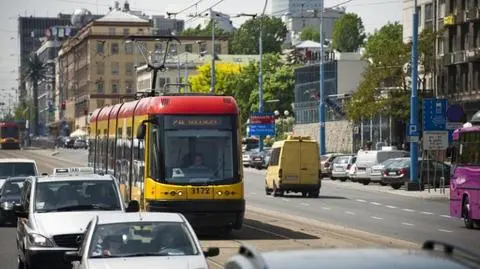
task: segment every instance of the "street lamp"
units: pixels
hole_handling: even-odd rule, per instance
[[[280,121],[282,133],[285,133],[284,126],[284,122],[283,124],[284,119],[280,118],[281,114],[278,110],[275,110],[274,113],[275,117],[280,119]],[[288,110],[285,110],[283,113],[283,114],[286,120],[287,117],[288,119],[288,117],[290,113]]]

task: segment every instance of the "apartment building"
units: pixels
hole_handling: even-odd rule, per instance
[[[121,10],[115,9],[103,17],[91,22],[79,30],[77,34],[62,45],[58,58],[58,66],[59,90],[65,109],[63,115],[65,120],[73,123],[73,129],[84,128],[88,125],[88,115],[97,108],[134,98],[136,87],[136,66],[140,66],[146,63],[140,51],[147,55],[156,50],[161,53],[180,54],[186,51],[196,53],[212,50],[210,37],[181,37],[181,43],[171,43],[167,51],[165,42],[155,39],[140,43],[141,50],[132,42],[126,40],[126,36],[133,35],[151,36],[153,26],[150,20],[145,19]],[[228,41],[224,38],[218,38],[215,44],[215,50],[219,53],[228,53]]]
[[[462,105],[468,116],[474,115],[480,106],[480,5],[479,0],[418,0],[419,16],[419,33],[426,27],[433,27],[439,34],[436,44],[436,67],[427,84],[431,86],[436,96],[448,98],[449,102]],[[412,22],[413,0],[404,0],[404,41],[408,43],[412,35]]]

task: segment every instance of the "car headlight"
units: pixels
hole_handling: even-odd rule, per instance
[[[32,246],[41,247],[54,247],[54,246],[53,242],[44,236],[37,234],[31,233],[33,234],[29,234],[28,237],[29,241]]]
[[[1,203],[1,208],[5,210],[9,210],[13,209],[13,203],[9,202],[5,202]]]

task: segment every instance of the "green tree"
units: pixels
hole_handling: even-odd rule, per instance
[[[357,14],[353,13],[346,13],[335,22],[333,32],[333,47],[339,51],[346,52],[353,52],[357,50],[363,44],[366,37],[364,26],[361,18]]]
[[[320,40],[320,35],[319,30],[318,30],[312,26],[308,26],[310,27],[305,27],[305,28],[301,30],[300,37],[301,41],[310,40],[317,42],[321,41]]]
[[[407,119],[409,107],[407,88],[405,82],[405,75],[403,72],[403,65],[408,62],[409,56],[409,46],[403,43],[402,25],[397,23],[389,23],[369,37],[366,43],[364,58],[370,62],[363,75],[363,79],[359,86],[358,91],[354,93],[351,100],[347,103],[346,108],[347,116],[354,121],[358,121],[363,118],[367,119],[379,113],[386,114],[399,119]],[[388,87],[396,88],[398,90],[388,91],[379,91]],[[404,91],[398,91],[399,88]]]
[[[241,71],[241,67],[239,64],[229,63],[217,63],[215,66],[215,73],[216,77],[215,92],[218,93],[230,95],[235,94],[227,83],[227,82],[237,75]],[[211,76],[211,64],[207,63],[197,68],[198,74],[189,78],[189,83],[193,92],[207,92],[210,90]]]
[[[258,54],[259,52],[258,48],[260,29],[262,26],[263,32],[262,38],[263,42],[263,53],[280,53],[282,49],[282,45],[285,39],[287,32],[287,28],[280,18],[277,18],[264,15],[262,16],[250,19],[243,23],[239,29],[235,31],[231,43],[231,54]]]
[[[25,75],[26,80],[29,81],[32,86],[33,94],[33,103],[34,119],[32,125],[33,125],[34,135],[38,135],[39,112],[38,109],[38,83],[43,79],[45,79],[46,71],[46,67],[44,63],[40,60],[36,53],[33,53],[27,60],[25,67],[23,71]]]

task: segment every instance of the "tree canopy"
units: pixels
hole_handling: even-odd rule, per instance
[[[301,30],[300,37],[301,41],[310,40],[317,42],[321,41],[320,40],[320,31],[312,26],[308,26],[310,27],[305,27],[305,28]]]
[[[25,75],[26,80],[30,82],[32,86],[33,90],[33,99],[34,121],[34,125],[33,129],[35,135],[38,135],[39,112],[38,109],[38,83],[46,77],[46,73],[47,69],[45,64],[41,61],[36,53],[33,53],[27,60],[23,71]]]
[[[347,103],[346,108],[347,116],[354,121],[358,121],[363,118],[367,119],[379,113],[390,115],[399,119],[405,119],[408,117],[409,105],[409,95],[407,92],[403,70],[403,65],[409,61],[409,46],[403,42],[402,25],[397,23],[388,23],[369,37],[365,45],[366,50],[364,57],[369,63],[363,75],[363,79],[359,86],[358,91],[354,93],[351,100]]]
[[[285,39],[287,32],[287,28],[280,18],[273,17],[264,15],[254,18],[248,20],[243,23],[240,28],[236,30],[231,41],[231,54],[259,54],[258,42],[261,28],[263,29],[262,41],[263,47],[263,53],[280,53],[282,49],[282,45]]]
[[[335,22],[333,30],[333,47],[339,51],[346,52],[354,52],[363,44],[366,37],[365,30],[362,20],[357,14],[353,13],[346,13]]]
[[[215,79],[216,77],[215,92],[217,93],[228,94],[232,94],[231,90],[227,82],[232,79],[240,72],[241,68],[239,64],[229,63],[217,63],[215,66]],[[207,63],[197,68],[198,74],[189,78],[189,82],[191,87],[193,91],[198,92],[207,92],[210,90],[211,72],[211,64]]]

